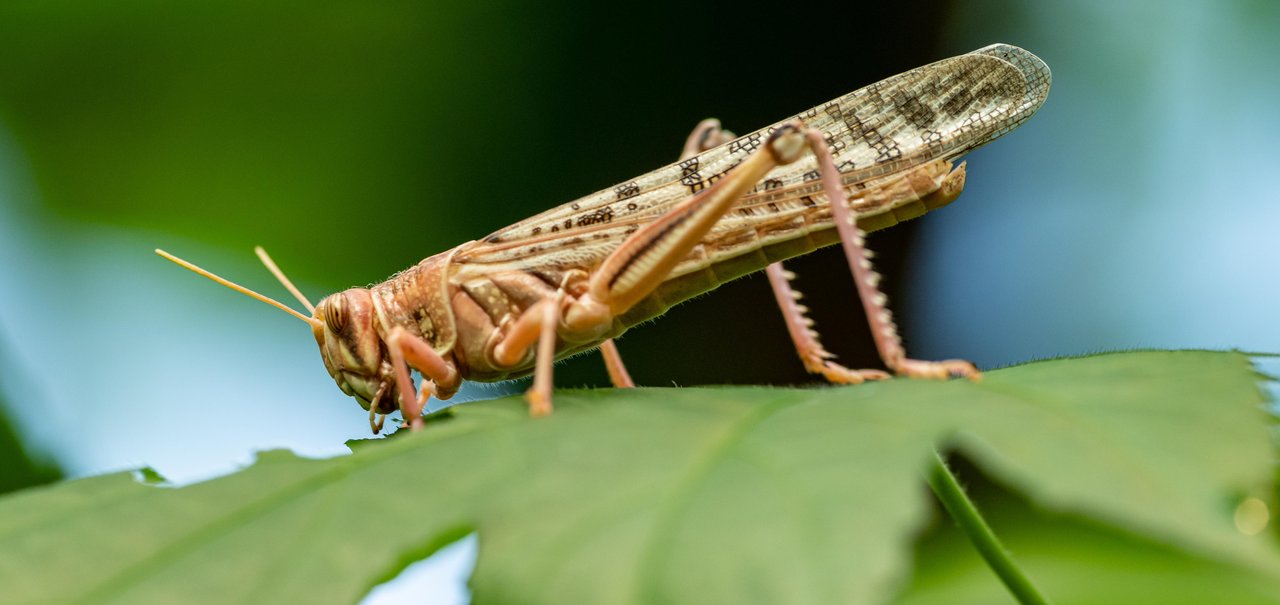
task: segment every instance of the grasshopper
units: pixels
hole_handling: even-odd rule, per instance
[[[981,377],[977,368],[965,360],[924,361],[907,358],[863,242],[864,231],[884,228],[952,202],[964,188],[965,164],[954,160],[1022,124],[1045,102],[1051,80],[1049,68],[1035,55],[1014,46],[997,44],[902,73],[739,138],[712,120],[702,121],[689,137],[678,162],[543,213],[429,258],[377,285],[334,293],[312,306],[261,248],[256,249],[261,261],[310,312],[309,316],[157,249],[158,254],[204,276],[291,313],[310,325],[328,372],[342,390],[369,411],[372,431],[378,433],[386,416],[399,408],[409,426],[419,428],[428,397],[450,398],[464,379],[493,382],[534,374],[526,399],[534,417],[551,413],[553,360],[599,348],[614,386],[634,387],[612,340],[629,328],[736,277],[764,268],[804,368],[832,382],[852,384],[889,377],[887,371],[846,369],[824,349],[780,262],[827,245],[842,244],[879,353],[887,369],[899,375],[930,378]],[[412,370],[424,377],[415,387]]]

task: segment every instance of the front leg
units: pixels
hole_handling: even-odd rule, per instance
[[[447,400],[457,391],[461,382],[461,377],[455,366],[440,355],[419,337],[398,326],[393,328],[386,341],[391,360],[391,364],[400,398],[400,407],[406,421],[414,431],[422,427],[422,412],[425,407],[428,395],[434,393],[438,398]],[[410,364],[422,373],[425,380],[421,394],[417,394],[410,373]]]

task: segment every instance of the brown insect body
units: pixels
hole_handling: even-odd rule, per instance
[[[867,260],[858,234],[837,226],[830,198],[848,198],[839,214],[867,231],[886,227],[952,202],[964,187],[965,169],[955,158],[1002,135],[1028,119],[1046,98],[1050,80],[1047,67],[1031,53],[1009,45],[995,45],[897,75],[768,127],[705,150],[613,188],[590,195],[432,257],[370,288],[355,288],[324,298],[309,319],[331,377],[367,409],[383,414],[408,406],[414,389],[400,355],[428,378],[418,404],[430,393],[447,399],[464,379],[495,381],[527,375],[536,368],[549,379],[549,360],[589,350],[678,303],[718,287],[722,283],[823,246],[843,242],[859,284],[869,318],[878,331],[877,345],[890,368],[909,375],[944,377],[949,373],[977,376],[968,362],[919,362],[905,358]],[[884,376],[879,371],[851,371],[822,361],[830,356],[803,325],[803,308],[783,309],[806,366],[832,380],[854,382]],[[531,399],[536,414],[549,412],[549,382],[536,388],[545,404]],[[797,296],[784,285],[773,284],[780,299]],[[287,280],[261,252],[270,269],[293,291]]]
[[[344,392],[357,398],[366,410],[374,399],[381,400],[380,414],[394,411],[398,398],[385,346],[385,339],[396,325],[419,337],[456,366],[462,377],[480,381],[498,381],[528,375],[534,368],[533,354],[516,367],[495,367],[491,357],[492,337],[500,326],[551,295],[576,269],[553,263],[501,269],[470,266],[454,259],[483,244],[474,241],[431,257],[371,288],[353,288],[330,296],[318,303],[314,317],[327,326],[315,332],[327,370]],[[660,315],[674,305],[714,289],[725,282],[760,270],[769,264],[798,256],[839,241],[826,202],[802,203],[804,210],[768,221],[742,233],[723,235],[700,245],[681,265],[686,269],[675,274],[626,313],[615,318],[612,329],[587,342],[560,341],[557,358],[592,350],[602,339],[618,337],[629,328]],[[950,162],[936,161],[903,175],[880,179],[880,184],[855,181],[856,198],[850,198],[859,212],[859,226],[868,231],[885,228],[950,203],[963,190],[964,165],[952,171]],[[769,200],[795,198],[797,191],[777,191],[750,201],[755,204],[777,203]],[[378,399],[377,392],[384,383],[391,389]],[[438,396],[448,397],[452,392],[440,390]]]

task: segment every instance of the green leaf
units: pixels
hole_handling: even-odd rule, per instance
[[[1157,540],[1225,561],[1245,561],[1274,573],[1275,543],[1269,532],[1247,539],[1231,523],[1234,505],[1247,494],[1271,494],[1269,428],[1255,374],[1242,354],[1185,352],[1128,354],[1048,362],[991,372],[981,384],[898,380],[852,387],[801,390],[754,388],[560,392],[554,417],[531,421],[518,397],[463,406],[422,433],[360,444],[351,456],[315,461],[271,451],[241,473],[181,489],[141,485],[126,474],[83,480],[0,498],[0,581],[9,602],[351,602],[414,561],[472,530],[479,532],[480,554],[472,583],[475,603],[872,603],[889,601],[909,571],[911,543],[931,515],[921,474],[935,444],[949,439],[1000,478],[1047,505],[1094,516]]]
[[[1179,550],[1076,517],[1039,511],[982,479],[972,468],[960,468],[957,473],[968,482],[971,495],[1004,542],[1045,593],[1053,595],[1056,605],[1131,605],[1135,603],[1158,603],[1162,605],[1202,605],[1208,603],[1228,603],[1232,605],[1274,605],[1280,602],[1280,584],[1275,578],[1244,568],[1189,555]],[[909,587],[894,601],[895,605],[1012,605],[1016,603],[952,523],[944,520],[925,535],[917,546],[917,563]]]
[[[1273,492],[1263,478],[1272,472],[1273,451],[1258,374],[1250,379],[1244,355],[1203,352],[1151,352],[1073,359],[1069,373],[1060,370],[1057,363],[1030,364],[991,374],[981,387],[988,395],[981,410],[968,409],[974,416],[957,423],[965,428],[954,441],[994,475],[1047,508],[1083,513],[1201,554],[1275,569],[1275,544],[1235,532],[1234,511],[1243,498],[1250,495],[1269,500]]]

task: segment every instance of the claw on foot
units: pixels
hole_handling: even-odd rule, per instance
[[[416,432],[422,429],[425,425],[423,420],[420,416],[410,421],[402,421],[399,425],[399,429],[409,429],[413,432]]]
[[[884,380],[892,377],[889,373],[879,370],[870,369],[858,370],[853,370],[832,362],[823,362],[821,373],[828,381],[837,384],[860,384],[869,380]]]
[[[549,416],[552,412],[552,404],[550,396],[534,389],[531,389],[525,393],[525,398],[529,406],[529,412],[532,417],[542,417]]]
[[[899,362],[896,370],[899,375],[916,378],[921,378],[945,380],[954,377],[961,377],[976,382],[981,380],[981,372],[970,362],[963,360],[926,361],[910,359],[904,359]]]

